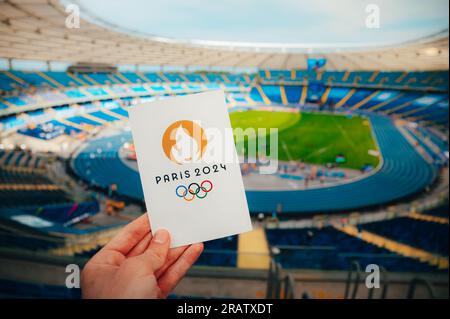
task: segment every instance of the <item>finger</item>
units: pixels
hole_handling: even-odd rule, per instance
[[[143,239],[134,247],[132,249],[127,255],[127,258],[137,256],[145,252],[147,249],[151,241],[152,237],[153,237],[151,232],[149,232],[149,233],[145,235]]]
[[[170,235],[168,231],[163,229],[159,229],[154,235],[147,249],[144,253],[137,257],[142,259],[148,264],[150,264],[153,271],[155,272],[163,266],[166,261],[168,255],[170,244]]]
[[[106,250],[112,250],[117,251],[124,255],[128,254],[131,249],[137,245],[144,237],[144,236],[150,232],[150,226],[147,214],[143,214],[143,215],[136,219],[132,222],[127,225],[115,236],[111,240],[103,249]]]
[[[170,267],[167,270],[158,280],[158,285],[161,291],[161,297],[163,298],[167,297],[170,292],[174,289],[179,282],[184,276],[188,270],[195,262],[203,251],[203,245],[204,244],[200,243],[189,246],[175,263]]]
[[[155,277],[158,279],[169,267],[173,265],[176,260],[180,257],[189,246],[190,245],[186,245],[186,246],[177,247],[169,250],[169,251],[166,262],[164,264],[155,274]]]

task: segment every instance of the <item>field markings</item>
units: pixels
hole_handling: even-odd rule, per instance
[[[330,147],[330,144],[329,146],[323,147],[314,152],[311,153],[304,158],[305,159],[311,158],[311,157],[325,153]]]
[[[358,151],[356,147],[356,146],[352,140],[348,135],[346,131],[344,130],[340,124],[336,122],[335,118],[332,118],[338,128],[344,137],[349,143],[352,149],[356,152]]]
[[[285,150],[289,160],[292,161],[293,161],[292,157],[286,144],[285,141],[282,141],[282,145],[284,150]]]
[[[278,133],[283,132],[279,137],[280,156],[282,155],[287,161],[298,161],[301,159],[314,162],[317,160],[320,162],[325,162],[329,156],[332,156],[340,152],[345,153],[351,158],[359,159],[363,157],[366,161],[371,161],[374,157],[367,154],[368,150],[377,147],[367,146],[365,141],[359,142],[353,139],[353,132],[358,133],[370,132],[369,137],[374,138],[373,133],[370,128],[370,121],[366,120],[362,123],[347,122],[344,115],[333,115],[325,118],[322,116],[311,122],[307,116],[308,112],[302,113],[298,112],[291,114],[296,116],[284,117],[273,112],[252,110],[254,111],[245,112],[244,121],[239,112],[237,118],[232,118],[233,127],[264,127],[270,130],[270,127],[278,127]],[[343,136],[339,138],[343,143],[337,143],[335,139],[339,134]],[[358,124],[364,129],[361,131],[353,124]],[[323,134],[323,138],[316,138],[318,133]],[[310,143],[315,141],[315,147],[311,147]],[[267,132],[266,137],[271,135]],[[344,119],[344,123],[339,121]],[[306,142],[311,138],[311,142]],[[304,126],[302,121],[305,120]],[[364,145],[363,149],[360,147]]]

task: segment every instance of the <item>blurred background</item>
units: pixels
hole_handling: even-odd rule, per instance
[[[448,285],[448,176],[448,1],[356,1],[267,1],[114,1],[1,0],[0,11],[0,298],[80,298],[80,289],[67,287],[68,265],[83,266],[120,228],[146,211],[127,114],[128,106],[184,94],[220,89],[225,92],[232,125],[236,128],[279,128],[277,173],[260,175],[271,142],[267,135],[255,159],[249,160],[244,152],[239,156],[254,231],[205,243],[205,251],[170,298],[312,298],[316,299],[391,298],[449,298]],[[379,285],[374,290],[366,285],[367,275],[376,273]]]

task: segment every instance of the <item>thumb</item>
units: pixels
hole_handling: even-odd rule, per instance
[[[149,246],[145,252],[142,257],[148,261],[152,266],[153,271],[155,272],[163,266],[167,258],[168,253],[170,244],[170,235],[168,231],[164,229],[159,229],[155,234]]]

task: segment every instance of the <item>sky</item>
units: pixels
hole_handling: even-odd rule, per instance
[[[149,35],[165,37],[182,40],[191,40],[266,43],[309,43],[333,45],[369,43],[374,44],[396,44],[420,38],[448,28],[449,0],[235,0],[89,0],[69,1],[80,5],[82,17],[94,16],[123,29],[135,31]],[[380,11],[380,28],[371,29],[366,27],[365,22],[368,15],[365,10],[368,4],[376,4]]]

